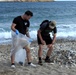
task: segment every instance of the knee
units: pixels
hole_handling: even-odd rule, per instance
[[[30,53],[30,49],[31,48],[27,47],[22,48],[25,49],[27,53]]]
[[[30,47],[29,46],[26,46],[22,48],[25,49],[27,53],[30,53]]]
[[[53,49],[53,45],[49,45],[48,47],[49,49]]]
[[[43,46],[44,45],[39,45],[39,49],[42,50]]]
[[[30,49],[26,49],[26,52],[29,53],[30,53]]]

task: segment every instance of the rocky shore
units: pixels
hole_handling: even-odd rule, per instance
[[[32,62],[38,66],[36,68],[30,67],[32,66],[27,66],[26,62],[24,66],[22,66],[17,63],[16,64],[16,68],[14,69],[13,70],[10,66],[10,51],[11,47],[10,43],[8,46],[8,44],[4,45],[0,45],[0,75],[76,75],[76,41],[74,40],[57,40],[55,44],[54,43],[54,47],[51,57],[50,55],[50,59],[54,62],[53,63],[49,63],[49,64],[44,62],[44,59],[43,62],[43,66],[41,66],[37,64],[38,62],[37,56],[38,50],[38,46],[37,41],[32,42],[31,44],[31,48]],[[46,53],[47,49],[46,45],[45,47],[44,45],[43,52],[43,58],[45,58]]]

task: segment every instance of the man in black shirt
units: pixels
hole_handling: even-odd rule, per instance
[[[29,35],[28,29],[30,25],[29,19],[33,16],[33,13],[31,11],[27,11],[21,16],[17,16],[19,17],[14,18],[13,22],[11,26],[11,29],[18,35],[20,33],[27,36],[27,37],[31,37]],[[27,46],[23,47],[25,48],[27,56],[28,64],[32,66],[37,66],[35,65],[32,63],[31,62],[30,48]],[[14,61],[15,59],[15,54],[12,54],[11,57],[11,67],[15,67]]]
[[[56,22],[54,21],[44,20],[40,25],[40,27],[37,34],[37,39],[39,47],[38,54],[39,61],[38,64],[41,65],[42,65],[42,57],[41,59],[42,55],[42,51],[43,45],[47,45],[47,46],[49,49],[47,52],[46,56],[45,61],[46,62],[50,63],[51,61],[50,60],[50,56],[52,52],[53,48],[53,44],[55,43],[57,30],[56,26]],[[50,32],[54,33],[53,34],[53,40],[50,36]]]

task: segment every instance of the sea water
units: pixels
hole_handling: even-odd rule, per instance
[[[11,27],[13,19],[17,16],[22,15],[23,15],[25,11],[30,10],[32,11],[34,15],[30,20],[30,26],[29,30],[31,38],[34,40],[38,39],[37,38],[37,31],[39,28],[39,26],[43,20],[47,19],[50,20],[56,20],[57,32],[57,38],[65,38],[72,39],[76,39],[76,1],[60,1],[58,2],[0,2],[0,44],[4,43],[8,43],[11,42]]]

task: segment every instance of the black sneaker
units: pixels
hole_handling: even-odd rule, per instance
[[[51,60],[49,59],[45,59],[46,64],[47,63],[51,63]]]
[[[43,65],[41,60],[40,62],[39,60],[38,64],[42,66]]]

